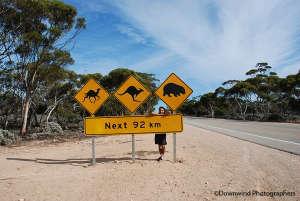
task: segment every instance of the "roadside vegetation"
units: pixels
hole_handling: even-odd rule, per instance
[[[2,0],[0,4],[0,144],[10,144],[23,139],[40,139],[51,136],[63,135],[63,130],[81,131],[83,118],[88,115],[73,98],[76,92],[89,78],[93,78],[111,93],[131,74],[135,74],[151,91],[156,88],[154,75],[150,74],[137,72],[124,68],[118,68],[105,75],[99,73],[91,74],[79,74],[67,69],[74,61],[70,54],[70,50],[74,47],[76,37],[86,26],[85,19],[78,16],[75,8],[60,1],[46,0],[35,1],[31,0]],[[109,99],[96,115],[117,115],[126,114],[125,108],[111,96]],[[153,97],[139,109],[138,113],[151,112],[158,99]]]
[[[99,73],[89,74],[79,74],[67,68],[74,63],[70,50],[75,47],[76,38],[86,27],[85,19],[77,15],[76,8],[57,0],[0,0],[0,141],[0,145],[12,144],[24,139],[42,139],[55,136],[65,136],[69,133],[79,134],[83,128],[83,118],[89,115],[73,98],[76,93],[89,78],[93,78],[103,86],[108,92],[113,93],[126,79],[130,74],[134,74],[149,90],[154,91],[157,87],[157,80],[153,74],[138,72],[125,68],[117,68],[105,75]],[[275,73],[267,63],[258,63],[255,68],[245,74],[249,77],[244,80],[228,80],[213,92],[189,100],[180,108],[181,112],[187,115],[227,118],[249,120],[294,121],[299,118],[300,112],[300,73],[282,78]],[[112,95],[95,115],[124,115],[129,113]],[[151,113],[158,101],[158,97],[152,96],[138,109],[137,113],[144,114]]]
[[[181,112],[187,115],[211,117],[246,120],[269,121],[278,121],[299,122],[300,116],[300,71],[296,74],[292,74],[285,77],[279,77],[276,72],[271,71],[272,68],[266,63],[257,63],[255,67],[247,72],[246,73],[247,78],[244,80],[229,80],[225,82],[219,87],[212,92],[207,93],[189,100],[185,102],[181,108]]]

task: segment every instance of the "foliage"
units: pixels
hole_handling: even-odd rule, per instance
[[[51,125],[55,122],[59,123],[63,129],[71,129],[75,130],[82,129],[82,122],[84,117],[88,116],[88,114],[73,98],[82,85],[89,79],[92,78],[98,82],[112,94],[128,77],[130,75],[135,75],[150,91],[154,91],[157,87],[155,82],[159,81],[151,74],[136,72],[125,68],[121,68],[113,70],[108,74],[104,76],[98,73],[92,74],[76,74],[75,72],[61,68],[49,68],[41,70],[40,84],[36,87],[36,92],[32,99],[32,104],[28,117],[30,133],[41,133],[37,135],[41,135],[44,133],[50,133],[45,129],[40,128],[51,128]],[[14,129],[18,129],[21,125],[22,109],[22,96],[12,93],[5,87],[6,83],[0,81],[0,85],[3,89],[0,94],[1,105],[3,106],[0,110],[0,126]],[[130,114],[123,105],[112,96],[110,97],[97,113],[96,116],[119,115]],[[152,112],[159,99],[155,97],[151,97],[138,109],[137,113],[143,114]],[[15,102],[20,104],[16,104],[14,108],[10,104]]]
[[[15,143],[16,143],[16,142],[18,139],[17,135],[16,135],[13,133],[7,130],[0,129],[0,145],[9,145]]]
[[[266,63],[258,63],[254,68],[245,73],[249,77],[244,80],[229,80],[223,83],[221,87],[217,88],[214,92],[207,93],[195,99],[189,100],[184,104],[180,110],[185,114],[191,115],[229,118],[255,120],[285,121],[286,120],[291,121],[298,117],[300,113],[300,71],[296,74],[288,76],[284,78],[279,77],[276,73],[271,71],[271,66]]]
[[[60,1],[46,0],[2,0],[0,4],[0,63],[3,73],[8,74],[13,74],[12,79],[15,84],[13,90],[18,92],[22,98],[22,124],[21,133],[24,134],[27,132],[27,124],[28,116],[35,95],[40,86],[45,80],[45,76],[52,79],[47,80],[55,83],[57,73],[50,77],[47,71],[53,72],[57,72],[62,68],[74,62],[67,48],[67,46],[85,26],[85,22],[84,18],[77,17],[77,12],[75,8]]]

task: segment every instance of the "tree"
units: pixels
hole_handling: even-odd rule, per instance
[[[278,83],[280,92],[278,93],[279,95],[278,101],[280,106],[280,111],[281,115],[287,115],[289,114],[288,110],[295,111],[295,112],[300,111],[300,106],[299,108],[300,102],[300,71],[296,74],[288,75],[286,78],[280,79],[279,84]]]
[[[43,68],[62,67],[74,63],[67,49],[67,45],[74,39],[81,29],[85,28],[85,22],[84,18],[77,17],[77,13],[75,8],[60,1],[43,0],[39,1],[29,0],[5,0],[1,2],[1,16],[9,16],[1,19],[1,31],[9,30],[7,33],[11,35],[5,37],[12,40],[13,51],[9,53],[9,67],[7,64],[5,69],[10,71],[17,76],[16,82],[23,93],[22,97],[23,101],[21,134],[25,134],[27,130],[28,113],[30,109],[37,87],[43,81],[39,79]]]
[[[205,110],[204,106],[200,104],[200,100],[201,96],[197,96],[190,99],[186,100],[178,110],[182,113],[188,115],[197,116],[201,116],[199,115],[204,114],[203,111]]]
[[[294,120],[300,113],[300,70],[298,73],[290,75],[284,78],[278,76],[277,73],[271,71],[272,67],[266,62],[257,63],[255,67],[249,70],[245,75],[250,76],[244,80],[229,80],[223,83],[223,86],[219,87],[215,91],[203,95],[199,100],[193,99],[188,101],[182,106],[181,111],[185,114],[196,114],[196,111],[203,110],[208,112],[197,112],[197,114],[223,117],[228,118],[237,118],[255,120],[269,120],[273,121],[288,120]]]
[[[255,68],[250,70],[246,74],[246,75],[250,75],[252,77],[245,80],[245,81],[251,84],[254,88],[254,92],[251,96],[256,98],[255,107],[256,112],[260,118],[261,119],[267,119],[270,114],[271,107],[273,102],[274,103],[277,99],[278,102],[279,89],[279,85],[280,79],[275,72],[271,72],[270,69],[273,68],[267,64],[269,63],[257,63]]]
[[[217,97],[215,93],[208,93],[203,95],[202,95],[200,99],[200,102],[204,105],[205,105],[209,112],[211,116],[211,118],[214,118],[215,116],[215,109],[217,102]]]
[[[255,87],[249,83],[245,81],[237,81],[234,85],[225,91],[225,96],[233,98],[236,103],[237,103],[239,109],[240,115],[244,121],[245,119],[247,110],[251,102],[253,93],[255,89]]]

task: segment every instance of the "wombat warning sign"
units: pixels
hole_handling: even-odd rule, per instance
[[[176,110],[192,93],[193,92],[191,88],[181,80],[178,76],[173,73],[161,84],[161,85],[155,92],[156,95],[166,104],[173,110]]]

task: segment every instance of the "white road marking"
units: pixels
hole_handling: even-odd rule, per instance
[[[280,139],[278,139],[267,137],[262,136],[250,133],[247,132],[234,130],[222,128],[218,127],[210,126],[207,125],[203,126],[190,122],[186,122],[194,126],[198,126],[205,129],[206,128],[218,129],[221,130],[230,132],[234,131],[232,132],[238,132],[242,134],[254,137],[265,139],[272,140],[274,141],[287,143],[294,144],[300,146],[300,143],[297,143],[292,141],[288,141]]]

